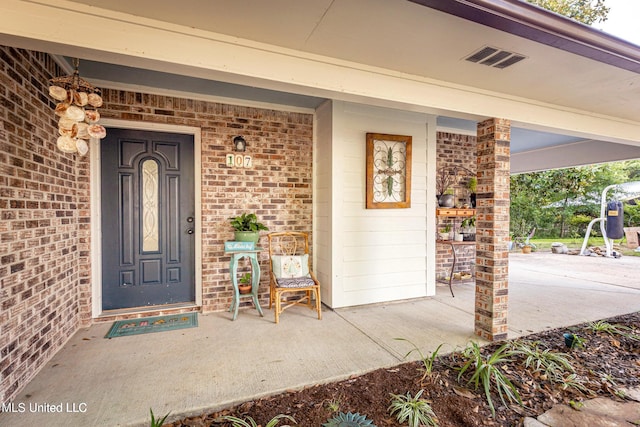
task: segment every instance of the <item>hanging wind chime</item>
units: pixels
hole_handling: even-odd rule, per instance
[[[80,78],[78,69],[79,59],[74,59],[75,72],[71,75],[50,79],[49,95],[58,101],[54,112],[59,118],[58,124],[59,136],[57,140],[57,146],[63,153],[79,153],[82,157],[88,152],[89,148],[88,142],[90,138],[96,138],[103,139],[106,135],[106,128],[96,123],[100,120],[100,115],[97,110],[103,103],[100,89],[94,87],[85,80]]]

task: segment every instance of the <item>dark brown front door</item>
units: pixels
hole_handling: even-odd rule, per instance
[[[194,143],[191,135],[119,129],[109,129],[101,144],[102,256],[102,292],[103,310],[170,304],[195,301],[194,260],[195,236]]]

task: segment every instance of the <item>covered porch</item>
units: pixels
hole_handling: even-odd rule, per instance
[[[379,368],[400,364],[410,347],[394,338],[406,338],[417,344],[425,352],[432,352],[441,342],[445,353],[464,346],[473,338],[474,288],[470,285],[457,285],[453,299],[446,286],[439,286],[435,296],[416,300],[324,311],[322,322],[315,319],[314,312],[300,307],[284,314],[279,325],[273,324],[270,310],[263,319],[252,309],[243,310],[233,323],[229,313],[200,314],[198,328],[110,339],[103,339],[111,324],[103,323],[79,330],[15,399],[15,404],[61,404],[83,409],[78,412],[56,413],[0,413],[0,423],[17,427],[44,424],[51,426],[92,425],[147,426],[149,407],[157,414],[171,413],[173,419],[219,409],[261,396],[342,379]],[[640,258],[609,259],[538,253],[528,255],[510,254],[510,280],[509,339],[535,332],[633,312],[640,306],[640,283],[637,279]]]
[[[206,378],[208,367],[253,357],[243,345],[255,346],[268,324],[252,329],[241,343],[231,336],[218,336],[205,356],[202,343],[231,324],[222,322],[231,294],[222,243],[230,237],[228,217],[246,210],[260,210],[273,231],[295,227],[313,234],[313,264],[323,286],[323,303],[337,309],[335,319],[310,326],[331,334],[331,321],[345,322],[351,306],[417,299],[421,304],[437,302],[435,276],[437,131],[478,135],[478,145],[487,151],[478,166],[482,247],[483,287],[467,296],[470,306],[456,311],[455,322],[428,333],[457,335],[448,327],[461,328],[463,341],[474,333],[498,340],[518,325],[515,317],[507,321],[508,171],[640,157],[640,124],[637,119],[640,48],[514,0],[278,1],[278,8],[249,1],[219,2],[193,0],[157,8],[154,1],[118,2],[95,0],[9,1],[0,5],[0,90],[1,242],[0,393],[6,402],[22,395],[35,373],[66,359],[67,348],[94,342],[109,314],[102,297],[102,255],[101,201],[112,201],[100,192],[100,143],[94,139],[88,158],[59,152],[54,144],[58,131],[47,90],[49,78],[70,73],[70,58],[80,58],[82,75],[104,91],[103,122],[106,127],[175,132],[194,136],[195,223],[191,309],[200,311],[210,334],[184,343],[181,339],[194,333],[149,338],[147,353],[129,344],[120,358],[104,355],[107,349],[81,355],[80,372],[105,371],[102,357],[111,357],[119,368],[92,380],[90,387],[117,396],[116,389],[126,395],[124,365],[145,372],[131,360],[157,367],[156,355],[191,353],[203,358],[191,375]],[[365,136],[367,132],[413,136],[412,208],[376,212],[365,209]],[[233,136],[248,134],[255,170],[237,170],[224,163]],[[521,59],[501,69],[469,59],[491,47]],[[157,370],[149,369],[144,393],[155,393],[157,384],[174,384],[166,395],[190,396],[179,382],[158,380]],[[334,378],[354,369],[371,369],[350,359],[319,361]],[[377,364],[398,361],[386,342],[366,351],[388,355]],[[219,388],[229,393],[247,371],[233,366],[233,377]],[[236,398],[203,393],[208,401],[230,402]],[[434,320],[420,317],[437,308],[421,307],[414,324]],[[111,403],[105,394],[94,400],[108,413]],[[297,323],[295,331],[268,331],[272,334],[306,335]],[[269,347],[254,353],[258,358],[276,351]],[[67,344],[77,330],[89,335]],[[196,379],[191,388],[210,390]],[[281,382],[273,382],[265,390],[279,389]],[[110,385],[110,376],[123,380]]]

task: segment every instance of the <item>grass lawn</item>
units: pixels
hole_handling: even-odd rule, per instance
[[[542,239],[534,238],[530,241],[535,244],[538,251],[550,251],[552,243],[557,242],[563,243],[570,249],[580,249],[582,246],[584,237],[580,238],[554,238]],[[624,256],[640,256],[640,252],[634,252],[634,250],[627,247],[626,243],[626,239],[614,240],[615,250],[619,250]],[[587,247],[594,246],[600,246],[604,248],[604,240],[600,237],[594,237],[589,239]]]

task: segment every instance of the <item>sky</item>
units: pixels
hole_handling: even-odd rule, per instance
[[[603,23],[596,23],[591,26],[640,46],[640,0],[605,0],[606,6],[610,8],[607,21]]]

